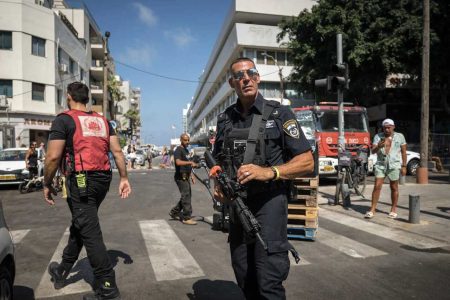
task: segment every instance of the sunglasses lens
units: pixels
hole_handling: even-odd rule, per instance
[[[258,75],[259,75],[258,71],[254,68],[250,68],[252,69],[245,70],[241,70],[233,74],[233,78],[236,80],[240,80],[244,78],[245,74],[249,75],[248,76],[248,77],[253,78]]]
[[[253,77],[257,75],[258,75],[258,71],[254,68],[247,70],[247,75],[248,73],[249,77]]]
[[[243,70],[239,71],[233,74],[234,79],[239,80],[241,80],[244,76],[245,71],[241,71]]]

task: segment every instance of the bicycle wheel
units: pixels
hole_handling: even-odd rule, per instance
[[[28,186],[28,182],[21,182],[19,185],[18,189],[21,194],[24,194],[29,192],[30,190]]]
[[[354,175],[352,176],[353,178],[353,185],[355,189],[356,194],[357,194],[360,196],[364,197],[363,193],[364,193],[366,186],[366,175],[364,171],[363,166],[359,166],[355,171],[356,171]]]

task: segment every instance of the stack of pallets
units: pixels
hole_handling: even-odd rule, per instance
[[[293,182],[293,186],[291,196],[288,205],[288,238],[293,239],[301,239],[314,240],[315,238],[318,226],[318,205],[317,201],[318,183],[319,179],[318,176],[311,178],[296,178]]]

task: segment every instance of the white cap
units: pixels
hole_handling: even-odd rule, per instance
[[[383,120],[382,124],[383,128],[385,126],[395,126],[394,121],[391,119],[386,119],[384,120]]]

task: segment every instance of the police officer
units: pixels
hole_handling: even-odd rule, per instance
[[[192,167],[198,166],[195,162],[188,160],[189,152],[187,148],[189,144],[190,140],[189,136],[184,132],[180,137],[181,145],[174,150],[175,170],[174,179],[180,191],[181,197],[177,204],[172,208],[169,214],[173,219],[181,218],[182,223],[188,225],[197,225],[196,221],[192,219],[191,191],[190,180],[195,184],[195,179],[191,175]]]
[[[94,112],[88,111],[86,105],[89,99],[89,89],[84,83],[74,82],[69,85],[67,89],[68,94],[67,98],[68,110],[58,115],[53,122],[50,133],[44,172],[44,198],[49,205],[54,205],[52,182],[60,162],[61,168],[66,177],[68,194],[67,202],[72,215],[72,219],[68,243],[64,250],[61,263],[54,262],[50,263],[48,270],[56,290],[63,287],[72,267],[77,260],[82,247],[85,246],[88,258],[94,273],[95,281],[93,286],[95,293],[83,296],[84,300],[99,299],[120,299],[120,294],[115,281],[115,274],[104,243],[98,217],[98,208],[108,192],[112,176],[108,153],[112,151],[120,176],[120,180],[118,192],[121,198],[127,198],[131,192],[131,187],[128,180],[124,157],[114,130],[107,120],[102,116]]]
[[[248,58],[238,58],[230,64],[231,77],[228,82],[238,95],[237,103],[230,106],[218,117],[216,143],[213,154],[220,163],[225,164],[225,170],[231,178],[235,178],[243,185],[247,187],[247,197],[244,201],[261,225],[261,235],[267,246],[267,251],[263,248],[262,244],[245,235],[238,219],[232,216],[229,235],[232,264],[238,285],[243,291],[247,299],[285,299],[285,292],[282,282],[287,278],[290,264],[288,254],[292,247],[287,239],[287,200],[288,188],[285,180],[313,173],[314,164],[310,146],[290,109],[279,105],[277,101],[266,101],[258,91],[260,77],[253,61]],[[216,183],[214,193],[215,198],[222,202],[227,202],[220,188]],[[254,142],[253,155],[247,154],[246,150]],[[260,127],[257,132],[257,139],[249,138],[255,131],[253,127]],[[226,157],[231,156],[231,160]]]

